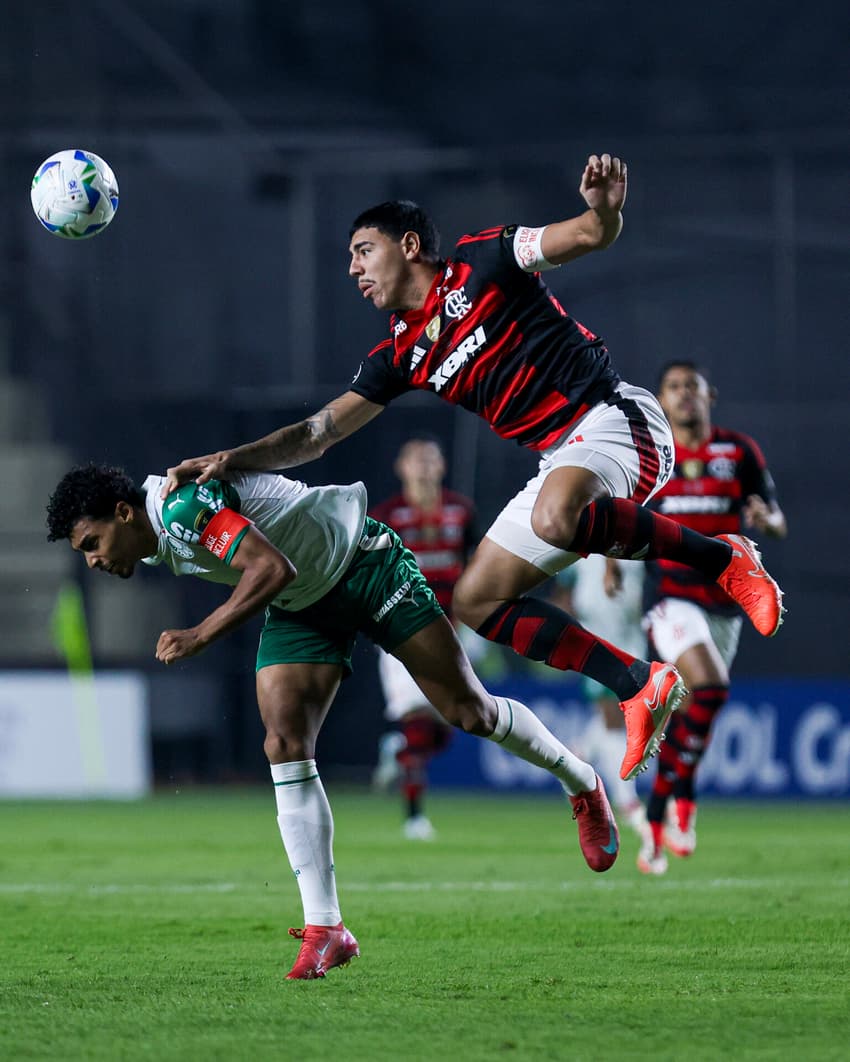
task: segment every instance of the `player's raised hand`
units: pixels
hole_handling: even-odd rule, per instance
[[[167,469],[165,482],[159,496],[164,499],[167,495],[180,486],[192,480],[199,484],[205,483],[212,479],[227,479],[228,466],[230,455],[229,451],[221,451],[216,453],[183,460],[177,465]]]
[[[604,211],[619,211],[625,203],[627,188],[627,165],[619,158],[606,153],[599,155],[590,155],[582,176],[579,191],[590,209]]]

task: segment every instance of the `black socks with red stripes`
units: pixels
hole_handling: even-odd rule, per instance
[[[571,616],[548,602],[532,598],[522,598],[503,603],[477,630],[480,635],[490,640],[510,647],[518,654],[533,660],[541,661],[557,669],[578,671],[609,687],[621,702],[632,697],[648,682],[649,664],[626,653],[588,631]]]
[[[584,554],[596,553],[628,559],[647,560],[662,558],[688,565],[714,581],[725,570],[731,558],[731,549],[726,543],[704,536],[628,500],[613,498],[603,498],[590,503],[581,513],[573,540],[568,547],[573,552]]]
[[[702,686],[694,689],[685,712],[675,714],[671,719],[666,739],[659,753],[657,773],[647,807],[647,816],[650,821],[663,822],[666,803],[671,794],[677,799],[693,800],[696,771],[708,744],[710,730],[714,719],[728,699],[729,689],[724,686]]]

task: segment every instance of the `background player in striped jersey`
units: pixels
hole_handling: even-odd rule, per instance
[[[443,486],[447,465],[438,439],[415,435],[404,442],[393,465],[402,490],[372,507],[369,515],[394,529],[411,552],[443,609],[450,615],[453,589],[478,539],[474,529],[475,507],[470,499]],[[397,657],[378,649],[379,674],[385,702],[384,715],[396,727],[382,736],[379,747],[379,761],[372,780],[380,788],[400,781],[405,807],[404,835],[411,840],[431,840],[435,833],[424,808],[428,761],[446,748],[452,733]]]
[[[696,846],[695,774],[707,746],[712,722],[728,698],[730,669],[737,650],[742,621],[739,608],[715,583],[691,569],[661,558],[648,562],[645,595],[649,632],[661,659],[674,662],[692,691],[686,705],[671,721],[647,808],[652,834],[639,854],[638,865],[644,873],[661,874],[667,870],[665,847],[680,857],[692,854]],[[752,527],[761,535],[785,538],[786,520],[778,504],[773,480],[757,443],[744,433],[712,426],[711,408],[717,396],[704,371],[691,361],[674,360],[660,370],[658,398],[671,425],[675,444],[675,464],[672,477],[649,503],[652,508],[684,526],[709,535],[737,532]]]
[[[581,554],[597,553],[634,559],[663,557],[692,566],[738,599],[761,634],[774,635],[781,622],[781,592],[762,567],[754,544],[743,538],[708,538],[642,507],[672,472],[673,444],[669,426],[653,394],[620,381],[602,339],[568,315],[539,277],[541,271],[608,247],[620,234],[627,179],[625,162],[607,154],[589,156],[578,189],[588,208],[578,216],[538,228],[516,225],[500,226],[462,237],[446,261],[439,256],[439,234],[432,219],[413,202],[383,203],[360,214],[350,227],[350,273],[365,300],[391,313],[390,336],[363,361],[348,391],[307,419],[234,449],[187,460],[168,470],[167,490],[194,476],[201,482],[232,470],[288,467],[313,459],[376,417],[392,399],[412,389],[428,390],[483,417],[496,433],[540,453],[539,474],[506,506],[487,533],[455,589],[455,615],[480,633],[530,658],[589,675],[616,693],[626,717],[627,746],[621,776],[633,777],[656,751],[667,721],[685,688],[673,665],[642,661],[591,635],[570,615],[528,593]]]
[[[274,783],[279,830],[300,891],[306,927],[289,931],[303,943],[288,979],[315,979],[360,953],[357,942],[342,922],[333,861],[333,818],[315,761],[316,739],[343,677],[351,670],[351,654],[358,631],[400,658],[428,699],[452,725],[494,741],[513,754],[551,772],[567,792],[585,861],[596,871],[608,870],[618,856],[618,832],[602,783],[591,766],[576,757],[521,702],[489,695],[476,677],[449,621],[408,550],[391,529],[367,516],[365,485],[311,487],[275,474],[236,475],[227,483],[186,484],[162,500],[163,477],[149,476],[139,491],[121,469],[93,465],[71,470],[59,484],[48,502],[48,538],[69,540],[91,568],[129,580],[138,563],[162,564],[176,575],[192,575],[232,587],[229,598],[191,629],[162,631],[155,656],[166,665],[193,656],[263,608],[266,614],[257,654],[257,699],[266,734],[264,745]]]

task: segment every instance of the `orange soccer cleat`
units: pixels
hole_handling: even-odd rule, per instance
[[[718,585],[744,610],[758,632],[767,637],[775,635],[782,623],[785,610],[782,603],[783,593],[763,566],[760,553],[755,543],[745,536],[733,534],[722,534],[715,537],[732,547],[732,559],[717,580]]]
[[[289,934],[302,942],[296,961],[286,978],[286,980],[323,978],[328,970],[335,967],[347,965],[353,957],[359,957],[360,953],[359,946],[355,938],[345,927],[342,921],[334,926],[307,925],[304,929],[296,928],[289,929]]]
[[[647,768],[649,760],[657,753],[664,736],[664,729],[672,713],[679,705],[688,692],[680,675],[673,665],[657,662],[651,665],[649,677],[645,685],[635,696],[619,705],[625,716],[626,736],[626,750],[620,771],[620,777],[625,780],[631,779]]]

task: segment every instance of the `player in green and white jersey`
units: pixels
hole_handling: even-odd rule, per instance
[[[343,924],[336,890],[332,850],[333,818],[315,762],[315,741],[342,679],[350,671],[352,646],[359,631],[402,661],[429,701],[451,725],[501,744],[508,751],[551,772],[561,782],[572,806],[584,858],[593,870],[606,871],[616,859],[619,842],[616,824],[601,781],[591,766],[574,756],[521,702],[489,695],[476,677],[454,631],[412,556],[392,529],[367,517],[364,484],[311,487],[280,475],[264,473],[239,474],[227,482],[188,483],[161,499],[163,477],[149,476],[139,490],[121,469],[92,465],[72,469],[58,485],[48,503],[48,536],[51,541],[65,539],[84,556],[87,567],[130,579],[138,563],[165,564],[175,574],[196,576],[232,586],[229,598],[194,627],[162,631],[155,656],[167,665],[194,655],[257,612],[266,609],[257,657],[257,698],[266,733],[264,745],[275,788],[279,830],[301,894],[306,928],[289,931],[303,943],[288,979],[314,979],[360,954],[357,942]]]

